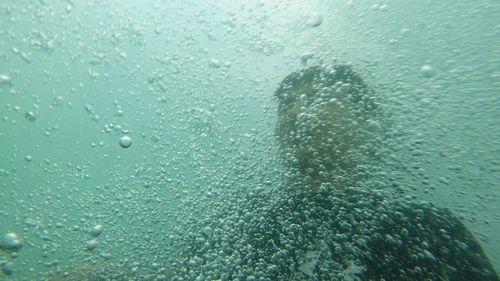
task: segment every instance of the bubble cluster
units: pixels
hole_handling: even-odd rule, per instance
[[[174,280],[307,280],[311,278],[321,280],[417,280],[436,280],[443,277],[468,276],[466,280],[495,280],[496,274],[476,241],[460,221],[448,211],[433,206],[392,200],[388,200],[383,194],[349,188],[342,190],[325,190],[315,193],[281,193],[279,199],[269,194],[260,194],[234,203],[228,202],[218,210],[219,220],[205,221],[213,231],[212,238],[203,234],[206,227],[195,230],[202,224],[196,224],[189,228],[192,232],[186,239],[187,246],[182,255],[186,257],[180,261]],[[454,271],[442,272],[442,266],[454,267]],[[483,270],[477,272],[471,264],[479,265]]]

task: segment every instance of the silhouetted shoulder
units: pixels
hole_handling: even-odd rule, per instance
[[[216,236],[199,235],[203,243],[190,244],[179,263],[181,269],[173,280],[183,280],[187,273],[203,279],[248,280],[403,280],[498,281],[498,277],[479,244],[456,217],[451,212],[430,205],[401,201],[386,200],[382,195],[351,188],[346,189],[322,190],[318,192],[289,192],[276,201],[270,197],[261,196],[248,198],[232,209],[224,208],[225,220],[217,220],[207,226]]]
[[[481,247],[472,235],[456,216],[446,209],[436,208],[432,206],[413,203],[404,204],[398,203],[391,208],[379,209],[380,213],[377,229],[367,243],[371,254],[362,259],[366,266],[366,272],[367,280],[464,280],[499,280],[497,275]]]

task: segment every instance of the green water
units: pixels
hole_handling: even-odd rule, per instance
[[[41,280],[43,276],[88,264],[114,264],[159,275],[174,268],[186,223],[209,217],[214,207],[259,188],[271,193],[280,185],[280,168],[274,132],[277,102],[272,95],[283,78],[304,65],[350,63],[376,91],[385,110],[391,113],[395,138],[391,139],[384,154],[398,163],[398,168],[386,168],[384,175],[397,181],[403,195],[448,208],[469,228],[485,250],[496,270],[500,271],[500,142],[500,3],[496,1],[389,1],[377,3],[369,1],[252,1],[78,1],[17,1],[3,0],[0,7],[0,233],[16,232],[23,244],[18,253],[0,252],[0,260],[12,267],[13,275],[0,274],[0,280]],[[103,232],[95,238],[88,231],[97,224],[103,225]],[[120,146],[120,139],[129,135],[133,143],[127,148]],[[87,249],[94,238],[98,242],[94,250]]]

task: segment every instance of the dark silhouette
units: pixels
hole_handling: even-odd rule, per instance
[[[273,193],[250,194],[245,198],[238,198],[236,203],[227,202],[219,211],[220,216],[203,225],[211,231],[201,231],[185,249],[173,280],[407,280],[440,280],[459,281],[500,280],[479,244],[459,220],[448,210],[391,196],[385,196],[382,192],[370,189],[362,184],[372,176],[371,166],[379,157],[378,151],[387,136],[384,114],[374,99],[373,92],[350,66],[340,65],[331,68],[313,67],[293,73],[284,79],[276,92],[279,103],[276,133],[287,175],[284,187]]]

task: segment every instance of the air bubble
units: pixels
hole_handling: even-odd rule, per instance
[[[25,118],[30,121],[32,122],[36,121],[36,117],[34,113],[31,111],[29,111],[25,113]]]
[[[321,15],[319,14],[312,14],[314,15],[310,16],[307,22],[307,25],[311,27],[317,27],[321,25],[323,20]]]
[[[433,66],[428,64],[424,65],[423,65],[420,70],[423,76],[427,78],[433,77],[435,74],[435,70]]]
[[[120,146],[124,148],[127,148],[131,146],[132,142],[131,138],[127,135],[126,135],[122,137],[121,137],[119,141]]]
[[[90,234],[95,237],[99,236],[101,234],[103,229],[103,225],[99,224],[94,225],[89,231],[89,235]]]
[[[85,248],[90,251],[94,250],[97,246],[98,243],[96,239],[90,239],[92,240],[88,240],[85,245]]]
[[[12,232],[8,233],[6,233],[0,234],[0,249],[1,249],[5,251],[15,251],[19,250],[22,246],[22,243],[16,233]]]
[[[221,67],[221,62],[219,60],[215,59],[211,59],[209,62],[209,67],[213,68],[217,68],[216,69]]]
[[[5,84],[9,84],[12,80],[11,76],[7,74],[0,74],[0,85]]]

